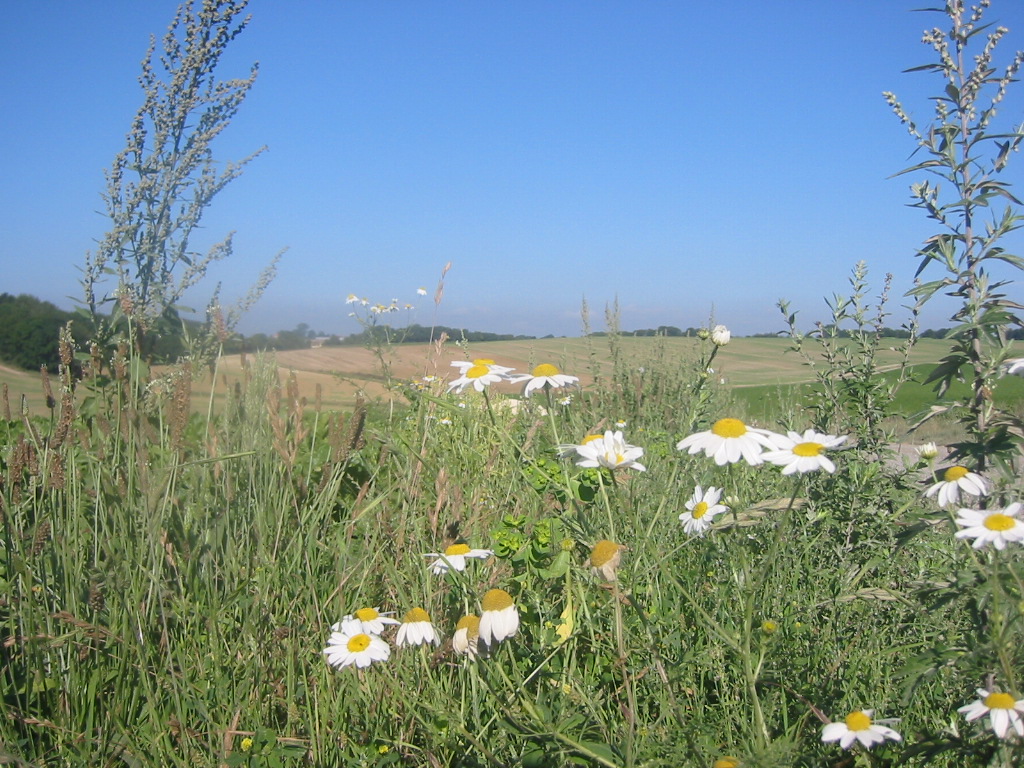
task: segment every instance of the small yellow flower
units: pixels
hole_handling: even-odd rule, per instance
[[[390,747],[386,744],[382,744],[378,746],[377,750],[380,755],[386,754],[390,751]]]
[[[556,627],[555,632],[558,638],[555,644],[560,644],[566,642],[572,634],[575,623],[573,611],[571,606],[564,609],[560,616],[562,622]]]
[[[249,737],[244,737],[240,744],[240,748],[242,752],[249,752],[254,744],[253,739]]]
[[[775,633],[779,629],[777,622],[769,619],[762,622],[761,627],[762,632],[767,635],[771,635]]]
[[[737,758],[730,756],[724,756],[713,762],[712,768],[739,768],[740,762]]]

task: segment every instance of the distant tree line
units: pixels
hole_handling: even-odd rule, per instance
[[[4,292],[0,297],[0,362],[28,370],[36,370],[44,366],[55,372],[59,364],[58,335],[61,328],[72,322],[72,336],[81,343],[93,336],[93,329],[87,314],[62,310],[52,303],[27,294],[14,295]],[[150,336],[147,352],[154,361],[175,360],[185,352],[183,323],[193,336],[202,328],[202,323],[180,319],[175,310],[169,308],[154,326],[154,331]]]
[[[699,329],[692,327],[683,330],[675,326],[662,325],[655,328],[639,329],[631,331],[619,331],[618,336],[649,337],[661,336],[666,337],[695,337]],[[609,331],[598,331],[587,334],[592,337],[604,337],[609,335]]]
[[[2,293],[0,297],[0,362],[27,370],[37,370],[43,365],[54,372],[58,364],[58,331],[70,321],[75,339],[86,341],[92,332],[82,314],[62,310],[53,304],[30,295]],[[493,333],[445,326],[424,326],[413,324],[399,329],[384,325],[372,326],[360,332],[343,337],[314,330],[307,323],[300,323],[293,329],[280,331],[272,335],[259,333],[248,336],[235,335],[224,342],[224,351],[230,354],[245,351],[275,350],[280,351],[310,348],[316,342],[323,346],[358,346],[380,343],[426,343],[445,334],[451,339],[484,342],[514,340],[534,340],[536,336]],[[185,333],[195,337],[204,330],[201,322],[179,318],[174,310],[169,310],[169,316],[162,318],[160,333],[151,335],[152,359],[156,362],[171,362],[186,353]],[[699,329],[664,325],[659,327],[619,332],[623,336],[695,337]],[[920,338],[949,338],[952,328],[927,329],[918,334]],[[905,339],[910,333],[904,328],[883,328],[881,336]],[[1007,329],[1007,338],[1018,340],[1024,339],[1024,328]],[[850,337],[850,331],[841,329],[836,333],[841,337]],[[754,337],[775,337],[779,333],[759,333]],[[608,336],[606,331],[590,333],[594,337]]]
[[[55,372],[59,363],[58,338],[59,330],[71,321],[74,337],[81,343],[89,339],[93,333],[84,314],[62,310],[52,303],[27,294],[15,295],[4,293],[0,295],[0,363],[28,370],[37,370],[43,365]],[[479,342],[534,339],[534,336],[493,333],[445,326],[426,327],[415,324],[402,328],[392,328],[386,325],[374,326],[357,333],[342,337],[315,330],[305,323],[299,323],[295,328],[271,334],[258,333],[247,336],[235,334],[223,343],[224,352],[230,354],[268,350],[281,351],[310,348],[316,342],[322,346],[357,346],[375,343],[424,343],[446,334],[451,339]],[[204,323],[179,317],[174,309],[166,311],[147,338],[150,358],[155,363],[172,362],[187,353],[186,335],[196,338],[204,331]]]
[[[338,345],[363,345],[376,342],[405,343],[423,343],[438,339],[442,334],[446,334],[449,339],[476,342],[486,342],[512,340],[534,340],[537,336],[492,333],[445,326],[426,326],[413,324],[400,328],[392,328],[387,325],[372,326],[359,333],[349,335],[337,341]]]
[[[53,304],[26,294],[14,295],[4,292],[0,297],[0,361],[24,369],[38,369],[44,365],[55,371],[59,362],[58,347],[58,333],[63,326],[76,316],[72,313],[61,310]]]

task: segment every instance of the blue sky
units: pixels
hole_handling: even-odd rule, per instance
[[[896,0],[724,0],[714,3],[584,0],[492,2],[251,0],[252,23],[222,64],[222,77],[242,76],[259,60],[260,79],[216,150],[218,160],[237,160],[265,143],[270,149],[221,194],[206,218],[207,246],[234,229],[236,256],[210,273],[210,284],[188,298],[200,309],[218,279],[228,299],[240,297],[275,253],[287,246],[277,279],[239,327],[245,333],[292,328],[301,322],[334,334],[358,330],[344,301],[347,294],[418,304],[411,320],[428,325],[435,317],[431,298],[444,263],[453,262],[436,322],[498,332],[577,335],[584,296],[601,328],[604,305],[618,298],[622,327],[697,326],[714,317],[740,334],[781,330],[775,300],[788,297],[807,323],[824,316],[823,297],[846,292],[850,269],[866,259],[875,286],[891,271],[897,297],[912,285],[915,249],[935,228],[920,212],[906,207],[911,177],[888,178],[907,164],[914,145],[882,99],[882,90],[894,90],[921,123],[926,121],[937,78],[901,71],[932,60],[919,36],[942,17],[909,11],[921,4]],[[120,148],[141,96],[135,79],[151,33],[161,36],[177,4],[162,0],[85,3],[9,0],[0,7],[0,152],[6,177],[0,193],[2,291],[33,294],[70,308],[81,293],[79,267],[107,226],[102,211],[103,172]],[[1011,28],[1002,56],[1024,46],[1024,3],[995,0],[988,17]],[[1023,89],[1005,102],[1004,115],[1019,121],[1024,113]],[[925,320],[947,326],[941,304]]]

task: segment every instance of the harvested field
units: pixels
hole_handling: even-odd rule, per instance
[[[524,373],[540,362],[553,362],[568,373],[580,376],[584,386],[592,380],[593,372],[610,369],[611,351],[608,337],[590,338],[554,338],[469,344],[465,349],[450,342],[439,348],[429,344],[395,345],[383,353],[393,379],[403,381],[430,374],[449,379],[452,373],[451,360],[487,357]],[[360,393],[371,399],[387,395],[379,358],[374,350],[349,346],[279,352],[275,355],[284,379],[294,371],[300,394],[313,403],[319,385],[323,406],[330,408],[348,408]],[[798,355],[789,351],[790,343],[786,338],[737,338],[719,352],[714,364],[718,376],[731,386],[740,387],[798,383],[813,380],[813,373]],[[620,353],[626,361],[635,359],[638,365],[656,354],[663,355],[667,366],[683,365],[694,356],[698,341],[693,338],[643,338],[623,337],[618,340]],[[0,382],[7,384],[12,411],[20,407],[22,394],[34,414],[44,407],[38,374],[0,367]],[[213,395],[216,403],[241,378],[245,356],[231,355],[219,361]],[[912,362],[926,363],[938,361],[947,347],[944,341],[928,339],[920,341],[912,353]],[[212,378],[208,373],[193,385],[193,401],[196,409],[205,409],[209,402]],[[899,360],[897,353],[885,350],[879,356],[884,366],[895,367]]]

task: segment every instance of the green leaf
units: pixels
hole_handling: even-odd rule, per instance
[[[549,568],[538,568],[537,572],[542,578],[551,579],[561,577],[565,574],[568,569],[570,562],[569,552],[563,550],[558,553]]]
[[[595,742],[581,741],[580,744],[582,747],[598,757],[611,763],[618,762],[615,753],[611,747],[607,744]]]
[[[941,289],[954,283],[949,279],[944,277],[944,279],[921,284],[916,286],[907,292],[905,295],[910,296],[919,296],[928,299]]]
[[[1024,260],[1019,256],[1015,256],[1011,253],[1000,253],[996,254],[990,252],[981,258],[983,259],[996,259],[1000,261],[1004,261],[1020,269],[1024,269]]]
[[[918,66],[903,70],[902,73],[909,73],[927,71],[942,71],[941,64],[933,63]],[[942,10],[940,9],[921,9],[924,10]]]

